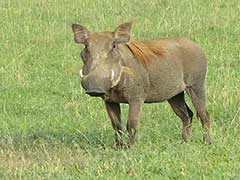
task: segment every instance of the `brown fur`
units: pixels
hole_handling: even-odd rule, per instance
[[[135,40],[131,40],[127,45],[132,52],[138,60],[142,63],[146,65],[152,59],[154,59],[154,57],[161,56],[163,56],[165,52],[163,45],[159,44],[158,41],[154,40],[140,41]]]
[[[135,40],[130,40],[131,23],[125,23],[120,25],[112,32],[94,32],[90,33],[86,28],[80,25],[74,24],[72,26],[74,34],[74,38],[77,43],[81,43],[86,46],[81,53],[84,64],[80,72],[81,82],[82,86],[90,96],[96,96],[101,97],[105,102],[106,109],[111,120],[115,132],[117,145],[122,145],[122,141],[121,137],[122,133],[120,103],[129,103],[129,108],[127,124],[127,128],[129,139],[129,146],[134,145],[136,130],[141,110],[144,103],[148,103],[161,102],[167,100],[177,116],[181,118],[183,124],[182,135],[184,142],[187,142],[190,134],[193,114],[184,99],[184,92],[186,91],[192,102],[201,121],[204,132],[203,136],[206,143],[211,144],[210,131],[211,126],[209,114],[206,107],[205,80],[207,68],[207,63],[204,51],[199,45],[185,38],[163,38],[152,40],[139,41]]]

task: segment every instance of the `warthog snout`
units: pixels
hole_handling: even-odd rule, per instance
[[[98,96],[102,96],[106,94],[104,90],[100,89],[94,89],[86,91],[86,95],[87,94],[91,96],[97,97]]]
[[[101,96],[105,94],[106,94],[105,90],[99,86],[97,84],[95,79],[90,77],[85,77],[87,78],[83,78],[81,81],[81,84],[84,89],[85,89],[86,93],[87,94],[91,96]],[[92,84],[96,84],[93,88]]]
[[[109,89],[108,84],[110,84],[108,76],[105,76],[100,73],[97,71],[92,72],[86,75],[84,75],[82,74],[82,70],[80,70],[81,84],[82,86],[85,90],[88,95],[96,97],[105,95],[106,93],[106,89]]]

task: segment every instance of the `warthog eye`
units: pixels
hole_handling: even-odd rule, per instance
[[[89,54],[88,49],[85,48],[81,53],[82,54],[80,54],[83,61],[86,62],[89,57]]]
[[[115,41],[113,41],[112,46],[112,47],[114,50],[117,46]]]

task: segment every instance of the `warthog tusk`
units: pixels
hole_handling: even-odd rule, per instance
[[[115,73],[113,69],[111,69],[111,82],[114,78]]]
[[[117,74],[119,74],[116,78],[115,76],[115,80],[113,80],[115,73],[113,70],[111,70],[112,74],[111,75],[111,79],[112,83],[111,81],[112,85],[111,88],[115,87],[119,82],[121,78],[122,74],[122,73],[124,69],[122,66],[119,73]]]
[[[84,74],[83,76],[82,70],[81,68],[79,73],[81,78],[83,78]]]

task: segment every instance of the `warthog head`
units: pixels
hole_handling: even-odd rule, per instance
[[[72,28],[74,35],[75,42],[85,45],[85,47],[81,53],[81,57],[83,61],[83,66],[80,72],[81,82],[82,86],[90,96],[102,96],[108,93],[111,88],[117,85],[120,80],[122,72],[122,68],[120,50],[118,44],[126,44],[130,39],[130,35],[131,23],[124,23],[119,26],[112,32],[108,31],[102,32],[91,32],[85,27],[81,25],[75,24],[72,25]]]

